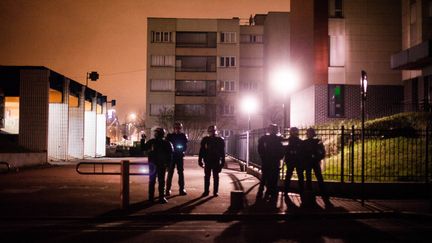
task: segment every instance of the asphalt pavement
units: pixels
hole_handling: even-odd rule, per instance
[[[233,161],[228,161],[228,166],[221,172],[219,196],[202,197],[204,170],[197,165],[197,157],[187,157],[185,163],[186,196],[179,196],[176,173],[173,179],[172,193],[167,204],[150,203],[147,199],[148,176],[131,176],[130,187],[130,207],[126,210],[120,209],[120,175],[79,175],[75,169],[77,161],[61,162],[46,166],[25,169],[15,172],[0,175],[0,233],[9,241],[94,241],[132,241],[141,242],[148,237],[163,242],[191,242],[196,240],[214,242],[258,242],[291,241],[326,241],[330,239],[345,241],[365,239],[372,235],[376,240],[390,242],[412,240],[423,241],[432,228],[429,200],[422,199],[366,200],[362,206],[361,200],[331,197],[332,207],[327,209],[318,195],[314,207],[302,207],[299,194],[289,193],[289,200],[280,197],[275,206],[255,199],[259,181],[253,176],[240,171],[239,165]],[[231,199],[231,191],[241,191],[245,194],[243,208],[232,208]],[[146,158],[124,158],[104,159],[93,160],[117,162],[123,159],[128,159],[134,162],[146,162]],[[28,235],[16,234],[25,231]],[[291,228],[296,231],[283,230]]]

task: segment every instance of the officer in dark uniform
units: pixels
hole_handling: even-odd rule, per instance
[[[186,191],[184,187],[184,155],[187,148],[187,144],[188,140],[187,136],[183,133],[181,131],[183,127],[182,123],[178,122],[175,122],[173,128],[174,132],[168,134],[166,139],[171,142],[174,148],[173,158],[172,162],[169,166],[168,171],[166,191],[166,194],[168,197],[171,193],[171,185],[175,167],[177,167],[178,178],[179,190],[179,195],[187,195]]]
[[[268,133],[260,138],[258,141],[258,152],[261,158],[262,164],[261,168],[262,172],[260,183],[257,195],[257,199],[262,199],[263,192],[265,185],[266,189],[264,199],[266,200],[270,198],[274,202],[276,202],[278,193],[277,187],[277,183],[279,179],[280,161],[284,155],[284,150],[282,142],[283,139],[278,132],[278,128],[276,124],[271,124],[268,129]]]
[[[297,173],[298,179],[298,185],[300,196],[303,192],[304,186],[304,179],[301,152],[302,141],[299,137],[299,129],[296,127],[291,127],[289,131],[290,135],[288,139],[288,144],[285,149],[285,157],[284,161],[287,169],[286,173],[284,189],[284,196],[287,196],[291,179],[295,168]]]
[[[219,174],[224,166],[225,162],[225,143],[223,138],[217,136],[217,127],[214,125],[210,125],[207,130],[209,135],[203,138],[201,142],[198,161],[199,166],[204,167],[205,176],[204,177],[204,192],[202,196],[209,196],[210,178],[212,172],[213,174],[213,194],[216,198],[218,196],[219,180]]]
[[[172,158],[173,148],[172,144],[168,141],[164,139],[165,133],[163,128],[157,127],[154,132],[154,138],[145,143],[144,150],[148,151],[148,159],[150,166],[154,168],[154,169],[149,170],[153,173],[150,173],[149,186],[149,201],[154,202],[154,192],[155,190],[156,176],[158,181],[159,201],[161,203],[166,203],[168,202],[164,194],[165,180],[165,176],[166,168],[171,162]]]
[[[323,144],[321,140],[316,137],[316,131],[312,128],[308,128],[306,133],[307,139],[303,141],[302,151],[303,155],[306,172],[306,187],[308,191],[312,191],[312,170],[313,170],[318,182],[319,187],[321,192],[324,203],[328,206],[332,206],[327,193],[325,186],[321,169],[321,163],[320,165],[321,160],[325,157],[325,149]]]

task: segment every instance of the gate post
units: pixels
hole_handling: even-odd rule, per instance
[[[344,137],[345,137],[344,131],[344,127],[342,124],[341,131],[341,176],[340,174],[341,178],[341,183],[344,183],[344,148],[345,144],[344,139],[345,141]]]
[[[127,209],[129,206],[129,178],[130,174],[129,171],[130,161],[128,160],[122,160],[121,163],[121,179],[120,177],[121,183],[121,192],[120,196],[121,202],[121,209]]]

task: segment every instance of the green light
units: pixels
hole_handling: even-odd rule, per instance
[[[338,97],[341,95],[341,87],[340,86],[336,86],[334,90],[334,94],[337,98]]]

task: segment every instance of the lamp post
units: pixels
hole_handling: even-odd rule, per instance
[[[258,105],[258,103],[255,97],[249,96],[245,96],[247,97],[244,97],[241,104],[241,108],[248,116],[248,128],[246,132],[246,148],[247,146],[246,153],[246,172],[249,165],[250,156],[249,155],[249,143],[250,139],[251,121],[251,114],[256,112]]]
[[[298,73],[286,66],[281,67],[277,68],[272,72],[271,77],[271,82],[273,89],[277,92],[282,93],[283,97],[282,107],[283,109],[283,131],[285,134],[285,129],[290,126],[290,122],[287,121],[287,107],[290,103],[289,98],[290,100],[290,95],[297,87],[299,83]]]
[[[361,77],[360,81],[361,85],[361,187],[362,201],[362,205],[364,205],[364,186],[365,176],[364,171],[365,167],[364,152],[364,133],[365,113],[365,103],[367,91],[367,84],[368,80],[367,79],[367,75],[366,71],[362,70],[361,73]]]

